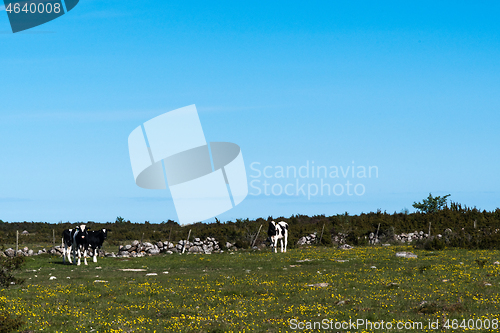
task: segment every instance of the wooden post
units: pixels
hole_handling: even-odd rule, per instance
[[[55,248],[55,231],[53,228],[53,245]]]
[[[325,224],[324,224],[322,229],[321,236],[320,237],[319,242],[321,245],[321,242],[324,230],[325,226]]]
[[[183,249],[182,253],[186,252],[185,251],[187,242],[189,242],[190,235],[191,231],[191,228],[188,233],[188,236],[186,241],[183,245]]]
[[[429,227],[428,234],[430,238],[431,235],[431,222],[429,222]]]
[[[258,233],[257,232],[256,236],[253,241],[251,247],[252,247],[252,249],[255,244],[257,238],[258,238],[260,231],[262,227],[262,223],[259,228]]]
[[[474,229],[476,229],[477,225],[477,220],[474,220]]]
[[[17,257],[18,248],[19,232],[20,231],[16,230],[16,255]]]

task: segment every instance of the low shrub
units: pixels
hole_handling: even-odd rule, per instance
[[[13,277],[13,272],[19,269],[24,262],[24,257],[16,257],[12,258],[4,257],[0,257],[0,286],[7,288],[14,284],[20,284],[24,282],[24,280]],[[19,317],[11,316],[9,312],[5,310],[0,311],[0,333],[6,333],[15,332],[24,324],[23,320]]]

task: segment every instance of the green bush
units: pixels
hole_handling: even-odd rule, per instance
[[[13,317],[6,311],[0,311],[0,333],[6,333],[17,332],[17,331],[24,323],[20,317]]]
[[[0,257],[0,286],[7,288],[12,284],[20,284],[24,282],[24,280],[15,278],[13,275],[14,271],[19,269],[24,262],[24,257],[19,256],[14,258],[4,257]]]
[[[13,257],[15,258],[0,257],[0,286],[7,288],[12,285],[10,283],[20,284],[24,282],[24,280],[18,279],[13,276],[13,271],[18,270],[24,262],[24,257]],[[20,327],[24,324],[21,317],[14,317],[10,315],[7,311],[0,311],[0,333],[8,333],[17,331]]]
[[[431,251],[436,250],[441,250],[445,248],[445,244],[443,240],[437,237],[431,237],[431,238],[427,240],[424,244],[424,249],[427,250]]]

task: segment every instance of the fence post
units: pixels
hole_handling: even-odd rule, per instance
[[[257,238],[258,238],[260,231],[262,227],[262,223],[260,226],[257,234],[253,241],[252,246],[251,244],[252,249],[255,244]]]
[[[16,230],[16,255],[17,257],[18,248],[19,232],[20,231]]]
[[[191,233],[191,228],[188,233],[188,236],[186,241],[183,245],[183,249],[182,253],[186,252],[185,251],[187,242],[189,242],[190,235]]]
[[[55,248],[55,231],[53,228],[53,245]]]
[[[431,235],[431,222],[429,222],[429,227],[428,234],[430,238]]]
[[[325,226],[325,224],[324,224],[322,229],[321,236],[320,237],[319,242],[321,245],[321,242],[324,230]]]

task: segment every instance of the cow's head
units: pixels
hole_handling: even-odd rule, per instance
[[[272,220],[269,224],[268,231],[268,235],[272,243],[273,241],[274,243],[274,239],[277,233],[276,227],[276,223],[273,221]]]
[[[81,225],[77,227],[76,226],[75,236],[75,240],[80,240],[80,242],[85,240],[87,235],[87,229],[85,225]]]

